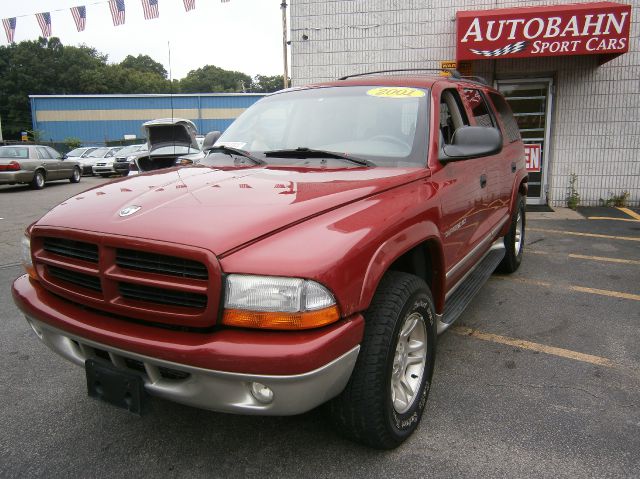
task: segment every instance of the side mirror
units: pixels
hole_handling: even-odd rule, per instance
[[[64,160],[68,158],[68,156],[69,155],[65,154],[61,156],[60,159]]]
[[[441,162],[455,161],[475,158],[493,155],[499,153],[502,148],[502,136],[500,132],[497,128],[490,127],[470,126],[464,126],[455,130],[451,144],[446,144],[441,148],[439,158]]]
[[[211,131],[205,136],[202,148],[203,151],[206,151],[212,148],[217,140],[219,139],[221,135],[221,131]]]

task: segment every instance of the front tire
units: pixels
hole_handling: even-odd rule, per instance
[[[45,184],[45,177],[44,173],[40,170],[36,170],[34,174],[34,176],[30,184],[31,188],[39,190],[43,188]]]
[[[522,195],[518,194],[516,201],[516,207],[514,210],[511,221],[511,226],[508,233],[504,238],[504,242],[506,253],[502,261],[498,266],[497,271],[501,273],[510,274],[516,271],[521,264],[524,250],[525,231],[526,219],[525,212],[526,210],[525,201]]]
[[[365,316],[366,326],[361,348],[353,373],[343,393],[332,401],[329,406],[333,422],[338,431],[351,439],[379,449],[391,449],[397,447],[412,434],[419,425],[429,393],[435,360],[436,338],[436,320],[432,297],[428,287],[420,278],[409,274],[391,271],[384,276]]]
[[[72,183],[79,183],[81,179],[82,173],[79,167],[74,167],[72,177],[68,180]]]

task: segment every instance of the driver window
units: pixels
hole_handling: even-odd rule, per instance
[[[440,135],[441,145],[448,144],[452,144],[453,137],[456,130],[463,126],[469,126],[469,122],[464,109],[462,106],[460,97],[457,91],[453,89],[447,89],[442,92],[440,103]]]

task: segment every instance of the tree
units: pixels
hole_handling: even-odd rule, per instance
[[[251,87],[251,92],[262,93],[269,93],[277,91],[283,89],[283,75],[268,76],[257,74],[253,79]]]
[[[135,57],[129,54],[120,64],[121,67],[135,70],[142,73],[156,74],[165,79],[167,78],[167,71],[161,63],[157,62],[147,55],[139,55]]]
[[[230,71],[211,65],[207,65],[199,69],[190,71],[185,78],[180,81],[180,91],[184,93],[232,92],[246,91],[251,88],[252,80],[250,76],[240,72]]]

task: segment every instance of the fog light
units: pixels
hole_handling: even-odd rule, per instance
[[[272,402],[274,397],[273,391],[267,386],[261,383],[257,382],[251,382],[251,392],[254,397],[260,402],[264,404],[268,404]]]

